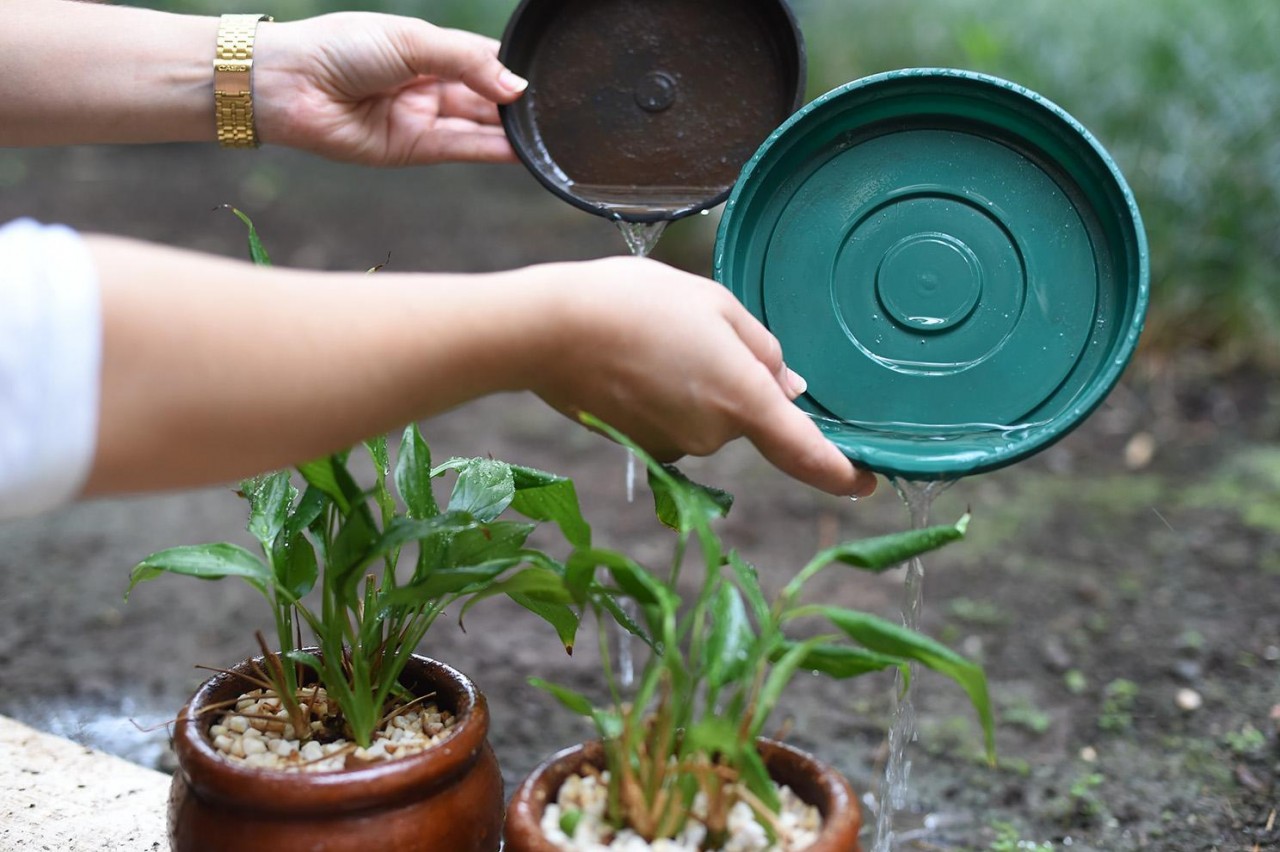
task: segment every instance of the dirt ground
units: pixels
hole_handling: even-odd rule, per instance
[[[970,537],[927,560],[925,630],[985,662],[999,712],[999,768],[984,766],[974,716],[954,685],[926,674],[919,678],[920,738],[912,749],[910,811],[900,817],[902,850],[1008,850],[1024,848],[1249,852],[1280,849],[1280,744],[1280,400],[1268,375],[1213,375],[1190,355],[1135,367],[1101,410],[1065,441],[1012,469],[959,482],[937,501],[933,518],[947,522],[972,507]],[[243,250],[238,222],[211,208],[228,201],[252,213],[278,263],[359,270],[391,258],[391,269],[488,270],[533,262],[620,253],[623,243],[609,225],[549,197],[520,168],[454,167],[387,173],[361,171],[269,149],[250,154],[177,147],[0,153],[0,222],[22,215],[236,255]],[[82,504],[49,516],[0,525],[0,712],[154,766],[170,767],[163,724],[202,678],[193,664],[226,665],[252,653],[252,630],[266,624],[266,606],[245,587],[165,578],[122,600],[130,566],[156,548],[226,539],[247,544],[242,503],[225,487],[192,493]],[[510,787],[541,758],[589,733],[525,680],[532,674],[595,691],[590,643],[568,659],[549,630],[515,606],[492,601],[469,616],[466,634],[442,620],[422,648],[475,676],[494,715],[491,737]],[[484,454],[573,476],[599,541],[661,565],[671,543],[654,524],[644,495],[626,502],[623,451],[550,414],[529,397],[483,400],[424,425],[437,457]],[[690,461],[689,474],[738,495],[724,534],[776,588],[814,549],[839,539],[902,529],[908,515],[889,487],[857,505],[816,493],[775,473],[749,446],[733,446],[712,459]],[[876,791],[893,698],[887,675],[842,685],[804,677],[791,692],[789,738],[839,766],[861,790]],[[901,596],[901,573],[869,578],[831,572],[814,595],[891,617]],[[711,218],[676,226],[659,253],[705,271],[709,267]]]

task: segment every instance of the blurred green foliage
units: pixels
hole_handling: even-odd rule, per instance
[[[1280,107],[1280,4],[1272,0],[1235,0],[1208,4],[1199,0],[839,0],[796,0],[808,42],[812,96],[859,76],[907,66],[960,66],[1009,78],[1050,98],[1076,116],[1110,151],[1133,188],[1143,214],[1151,246],[1153,306],[1145,344],[1165,352],[1191,343],[1211,346],[1229,361],[1250,358],[1274,362],[1280,359]]]
[[[1056,102],[1081,120],[1109,150],[1135,190],[1151,244],[1153,307],[1145,347],[1164,353],[1188,345],[1208,345],[1228,362],[1248,359],[1280,364],[1280,97],[1280,1],[1236,0],[1224,4],[1195,0],[859,0],[792,0],[807,41],[811,97],[863,75],[910,66],[964,67],[1012,79]],[[283,19],[339,9],[375,9],[423,16],[437,23],[499,36],[517,0],[160,0],[169,9],[201,12],[268,11]]]

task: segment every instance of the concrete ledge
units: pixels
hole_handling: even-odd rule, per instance
[[[42,733],[0,715],[0,851],[37,850],[144,852],[168,850],[165,815],[170,777],[48,734]]]

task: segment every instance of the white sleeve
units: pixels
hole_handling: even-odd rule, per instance
[[[77,233],[63,226],[44,226],[25,218],[0,227],[0,519],[31,515],[66,503],[77,497],[90,471],[96,444],[102,349],[101,312],[98,279],[89,251]]]

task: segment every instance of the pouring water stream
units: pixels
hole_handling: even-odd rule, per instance
[[[656,246],[668,223],[664,220],[651,223],[633,222],[619,219],[615,222],[633,257],[647,258]],[[622,687],[630,687],[634,681],[633,638],[629,632],[619,624],[614,624],[614,630],[617,653],[619,682]],[[627,463],[625,479],[627,502],[634,503],[637,461],[634,455],[626,450]],[[622,602],[623,611],[632,619],[638,617],[634,601],[627,599]]]
[[[917,665],[913,663],[909,665],[910,678],[906,683],[900,672],[895,681],[896,708],[894,721],[888,735],[889,753],[881,783],[873,852],[892,852],[895,835],[893,825],[895,811],[905,808],[911,764],[907,756],[907,746],[917,738],[916,719],[910,688],[915,681]],[[913,529],[922,529],[928,525],[930,511],[935,498],[951,485],[952,481],[919,481],[894,478],[890,481],[908,508]],[[902,616],[904,626],[912,630],[918,630],[923,601],[924,566],[919,556],[909,562],[905,576]]]

